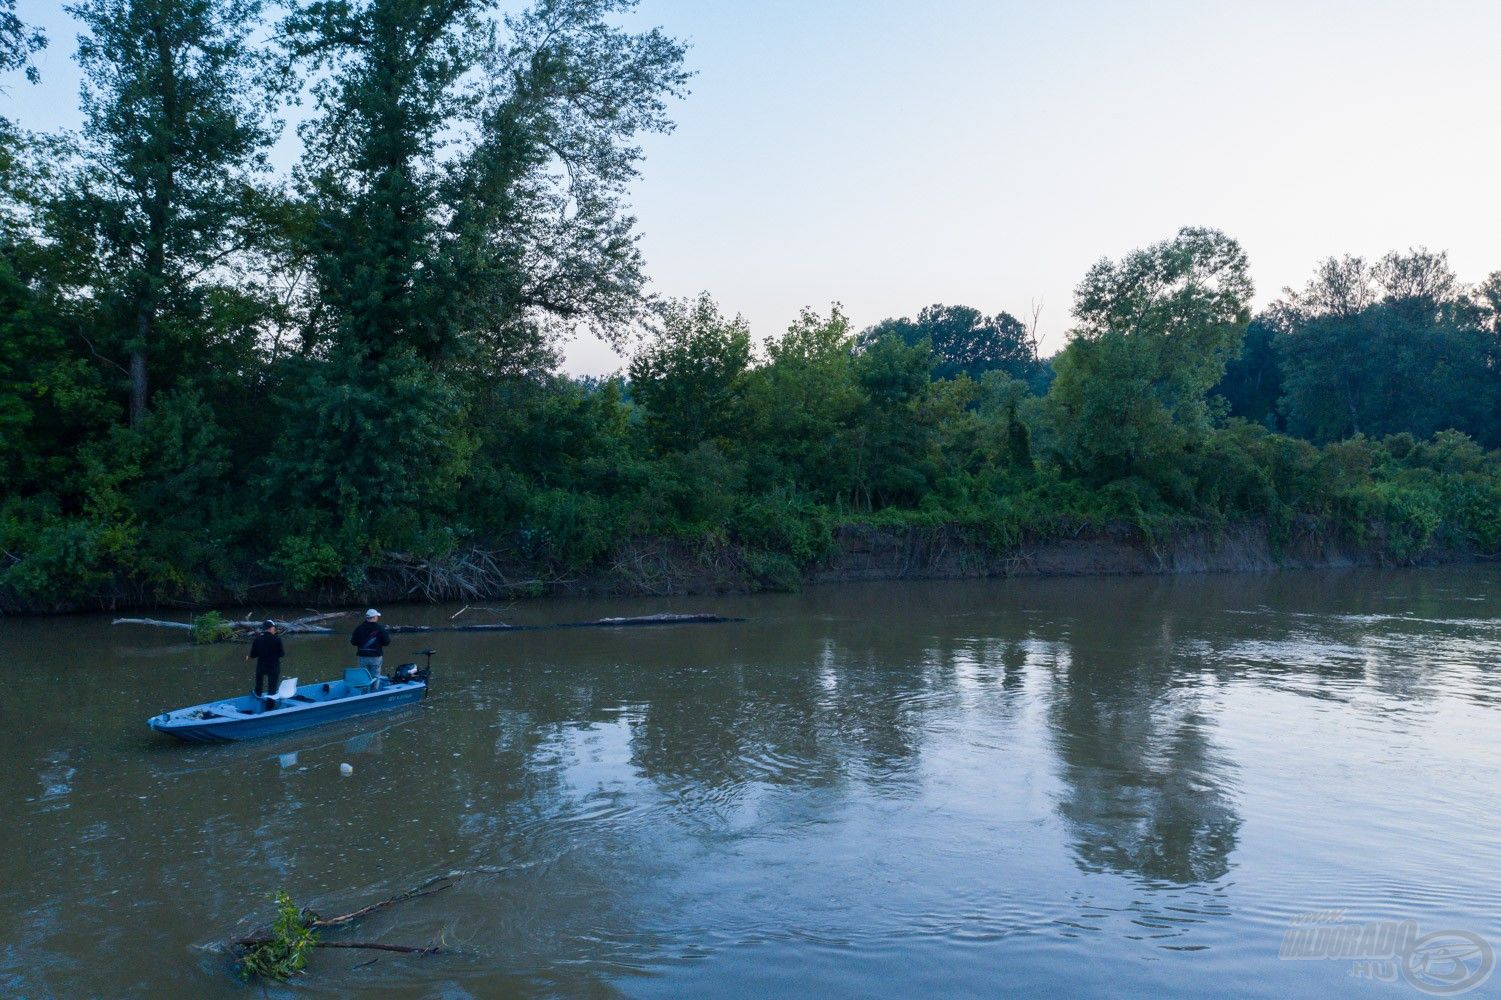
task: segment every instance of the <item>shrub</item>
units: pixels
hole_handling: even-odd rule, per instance
[[[303,972],[311,952],[317,942],[317,935],[312,929],[312,921],[292,900],[286,892],[280,891],[273,897],[277,907],[277,916],[272,926],[270,939],[251,948],[239,960],[239,971],[244,978],[261,977],[279,981],[284,981]]]
[[[230,639],[233,634],[233,629],[223,615],[216,611],[209,611],[194,618],[192,622],[192,639],[195,644],[209,644]]]

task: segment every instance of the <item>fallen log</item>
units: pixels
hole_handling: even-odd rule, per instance
[[[143,618],[117,618],[112,621],[111,625],[136,625],[169,628],[192,631],[194,627],[191,622],[187,623]]]
[[[331,620],[347,616],[350,612],[321,613],[292,620],[269,619],[282,631],[289,634],[334,634],[334,629],[316,624],[318,622]],[[221,625],[231,631],[230,635],[219,641],[236,641],[245,639],[251,634],[260,630],[267,619],[222,620]],[[168,628],[189,631],[196,630],[193,622],[179,622],[146,618],[117,618],[112,621],[111,625],[133,625]]]
[[[279,629],[286,633],[332,634],[334,630],[314,623],[345,617],[351,612],[343,612],[321,613],[293,620],[283,620],[271,619]],[[231,621],[227,623],[230,627],[243,631],[259,631],[266,619],[250,620]]]

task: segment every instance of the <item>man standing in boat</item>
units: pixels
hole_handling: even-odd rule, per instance
[[[284,647],[274,620],[264,620],[262,631],[253,639],[249,653],[244,657],[247,661],[254,658],[256,662],[255,684],[254,691],[257,697],[261,696],[263,678],[266,682],[265,694],[270,695],[275,694],[280,682],[280,662],[284,655]]]
[[[383,665],[383,649],[390,644],[390,633],[379,623],[380,613],[372,607],[365,612],[365,621],[355,628],[350,641],[357,649],[358,666],[367,670],[373,680],[379,676]]]

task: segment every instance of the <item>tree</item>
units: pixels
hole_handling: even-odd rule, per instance
[[[1040,380],[1045,382],[1045,366],[1039,359],[1034,331],[1013,315],[1003,311],[988,317],[972,307],[935,304],[922,309],[916,318],[887,319],[863,332],[858,340],[862,348],[868,347],[886,335],[896,335],[911,347],[927,339],[936,360],[932,375],[936,379],[950,379],[962,373],[977,381],[988,371],[997,370],[1041,388]]]
[[[854,505],[868,509],[918,501],[925,492],[937,471],[935,461],[936,440],[921,408],[930,391],[933,356],[925,339],[911,346],[896,335],[883,336],[857,355],[853,372],[864,399],[851,435],[856,463]]]
[[[688,450],[698,443],[725,435],[730,429],[737,383],[748,367],[751,353],[749,329],[742,317],[725,318],[706,292],[694,300],[676,300],[663,305],[660,326],[654,337],[635,354],[628,367],[631,396],[644,410],[643,422],[655,449],[660,453]]]
[[[829,503],[850,495],[855,485],[850,430],[865,399],[855,378],[855,341],[847,318],[837,303],[826,317],[806,308],[782,336],[766,342],[767,363],[752,370],[744,379],[734,431],[754,488],[792,490]]]
[[[1079,324],[1070,332],[1070,344],[1054,362],[1056,377],[1047,400],[1062,448],[1061,458],[1073,471],[1099,481],[1137,475],[1166,483],[1184,450],[1202,441],[1212,425],[1207,393],[1222,377],[1226,362],[1239,348],[1249,318],[1250,282],[1245,254],[1237,242],[1215,229],[1184,228],[1176,237],[1128,254],[1118,263],[1103,259],[1090,270],[1077,290],[1074,314]]]
[[[83,237],[81,251],[99,260],[86,293],[116,320],[117,342],[129,356],[130,416],[133,427],[143,423],[148,403],[150,359],[177,339],[194,337],[193,322],[172,322],[172,313],[189,316],[203,305],[204,287],[226,276],[233,257],[253,240],[262,193],[258,186],[272,132],[268,119],[274,100],[264,60],[247,42],[260,14],[260,0],[90,0],[67,8],[85,25],[77,56],[84,72],[82,154],[65,218]]]
[[[1229,360],[1224,375],[1214,389],[1213,394],[1225,400],[1229,414],[1277,431],[1282,425],[1278,405],[1283,389],[1281,360],[1276,347],[1278,332],[1278,314],[1271,313],[1254,318],[1247,328],[1240,353]]]
[[[1360,434],[1377,437],[1406,432],[1421,438],[1452,427],[1497,443],[1496,405],[1501,403],[1494,364],[1496,339],[1487,329],[1484,287],[1473,297],[1457,282],[1444,255],[1421,250],[1388,254],[1372,265],[1356,257],[1325,260],[1303,292],[1288,290],[1273,310],[1279,330],[1275,343],[1284,373],[1285,390],[1280,405],[1290,431],[1320,443]]]
[[[664,102],[685,85],[682,45],[656,30],[632,34],[608,25],[607,17],[632,9],[634,0],[541,0],[522,13],[501,19],[499,0],[315,0],[295,4],[283,24],[291,58],[307,75],[322,75],[313,90],[320,113],[303,131],[308,150],[300,173],[302,190],[315,212],[308,236],[320,286],[328,342],[373,363],[404,345],[421,359],[516,371],[547,363],[542,326],[548,323],[617,322],[634,315],[640,303],[640,256],[622,198],[640,157],[637,135],[670,129]]]

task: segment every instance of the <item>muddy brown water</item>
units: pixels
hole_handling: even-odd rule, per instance
[[[7,848],[0,855],[0,995],[26,997],[256,997],[215,944],[264,922],[277,888],[324,913],[344,912],[450,870],[472,872],[454,889],[386,911],[329,938],[444,945],[430,958],[321,950],[302,979],[269,995],[430,997],[783,996],[1108,996],[1421,997],[1483,976],[1501,921],[1501,569],[1455,569],[824,586],[789,596],[523,603],[506,617],[528,623],[661,611],[710,611],[746,617],[745,623],[634,629],[397,637],[396,660],[429,643],[439,647],[432,696],[420,707],[267,741],[221,746],[178,746],[145,728],[150,713],[241,691],[253,676],[238,647],[193,648],[165,632],[109,626],[107,617],[0,618],[0,799]],[[341,638],[293,637],[284,674],[336,677],[349,649]],[[1408,929],[1362,947],[1387,954],[1322,957],[1304,930],[1373,925]],[[386,608],[388,621],[441,623],[457,608]],[[1473,993],[1497,995],[1500,974]]]

